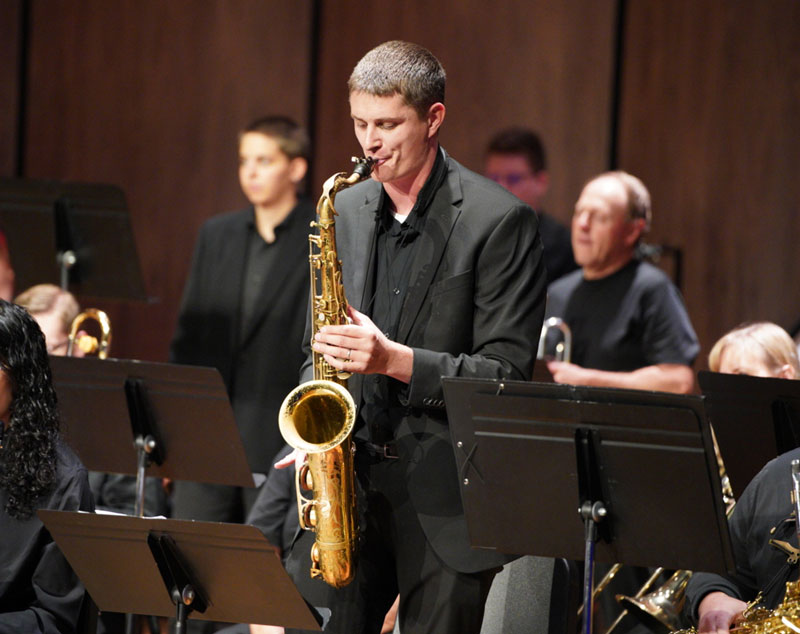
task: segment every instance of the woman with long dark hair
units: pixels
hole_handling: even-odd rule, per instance
[[[94,510],[85,468],[60,438],[56,398],[44,338],[35,320],[20,306],[0,300],[0,421],[2,437],[0,452],[0,632],[53,633],[75,633],[85,590],[36,514],[37,509]]]

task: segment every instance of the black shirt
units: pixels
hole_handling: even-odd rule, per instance
[[[292,224],[298,220],[299,215],[291,213],[274,229],[276,239],[271,243],[265,241],[258,231],[254,217],[248,225],[248,239],[246,247],[247,251],[242,288],[242,297],[239,334],[241,338],[249,329],[248,327],[258,304],[259,297],[263,291],[264,285],[279,265],[277,262],[278,242]]]
[[[10,517],[5,511],[8,493],[0,488],[0,604],[0,633],[39,633],[50,634],[74,632],[85,593],[84,588],[36,514],[24,521]],[[51,492],[42,497],[36,504],[36,509],[93,511],[94,507],[88,483],[87,471],[67,446],[59,442],[57,457],[58,461],[57,480]]]
[[[647,366],[665,363],[691,365],[699,351],[699,344],[678,290],[661,270],[647,263],[633,260],[621,269],[601,279],[586,280],[579,269],[549,286],[546,316],[562,317],[572,331],[572,348],[571,361],[583,367],[608,371],[621,371],[628,372]]]
[[[770,461],[751,481],[740,496],[728,522],[736,568],[735,577],[724,577],[709,573],[695,572],[687,587],[687,607],[693,619],[697,619],[697,609],[702,599],[711,592],[719,591],[746,602],[752,601],[760,590],[764,593],[763,604],[770,609],[776,607],[784,596],[787,581],[798,579],[798,565],[790,562],[787,553],[770,544],[771,539],[787,542],[797,549],[797,536],[793,505],[790,494],[792,488],[791,461],[800,458],[800,449],[794,449]]]
[[[425,214],[446,175],[446,167],[443,150],[439,147],[431,173],[419,193],[414,206],[403,223],[398,222],[392,212],[390,200],[384,189],[382,193],[377,215],[372,272],[368,286],[373,289],[370,301],[365,304],[365,312],[390,340],[396,338],[400,315],[408,286],[408,276],[415,253],[416,239],[424,229]],[[405,408],[400,405],[399,396],[407,390],[408,386],[400,381],[381,375],[367,375],[363,382],[359,429],[368,420],[369,426],[366,432],[362,431],[356,436],[382,444],[393,437],[392,430],[394,425],[402,416]]]

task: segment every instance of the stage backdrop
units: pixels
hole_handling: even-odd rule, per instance
[[[800,5],[794,0],[752,3],[715,0],[663,2],[659,0],[547,1],[499,0],[491,4],[453,0],[396,3],[382,0],[356,4],[324,0],[287,3],[276,0],[136,1],[9,0],[0,11],[0,77],[4,84],[0,113],[0,175],[116,183],[126,190],[145,281],[152,303],[98,302],[114,319],[114,356],[165,360],[197,228],[210,215],[245,205],[236,178],[236,132],[249,118],[280,111],[307,123],[315,134],[315,160],[309,191],[315,199],[325,177],[349,167],[349,156],[357,153],[347,101],[346,78],[362,53],[383,40],[402,37],[428,46],[448,69],[447,117],[441,138],[446,148],[465,165],[480,171],[486,142],[495,130],[514,123],[539,129],[549,152],[553,185],[545,207],[566,222],[584,180],[614,163],[642,177],[653,193],[655,217],[652,239],[682,248],[685,260],[683,284],[689,310],[703,345],[699,368],[715,338],[744,319],[771,319],[790,329],[800,316],[794,245],[800,240],[800,185],[796,176],[800,143]],[[19,28],[24,6],[29,7],[29,30]]]

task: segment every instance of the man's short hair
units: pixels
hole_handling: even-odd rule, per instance
[[[519,127],[511,127],[500,131],[493,136],[487,147],[487,154],[521,155],[525,157],[531,170],[534,174],[547,169],[546,160],[546,152],[539,136],[531,129]]]
[[[441,64],[431,52],[419,45],[393,39],[374,48],[364,55],[354,68],[348,81],[349,92],[363,92],[374,96],[387,97],[397,94],[424,119],[431,105],[438,103],[444,103],[445,95],[446,74]]]
[[[272,115],[258,118],[246,126],[239,134],[239,141],[245,133],[259,133],[274,139],[283,153],[290,159],[299,158],[310,159],[310,141],[306,130],[292,119],[281,115]]]
[[[64,334],[70,333],[72,322],[80,312],[80,307],[72,293],[52,284],[39,284],[29,288],[18,295],[13,302],[25,308],[32,316],[48,313],[52,311],[56,312],[62,325]]]

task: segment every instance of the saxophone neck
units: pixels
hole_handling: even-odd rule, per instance
[[[333,206],[335,197],[338,192],[352,186],[369,177],[375,162],[373,158],[368,158],[351,157],[355,165],[353,172],[349,175],[345,172],[336,173],[327,179],[323,185],[323,193],[317,207],[317,211],[321,221],[332,220],[332,215],[336,214],[335,210]],[[326,218],[323,214],[330,216]]]

